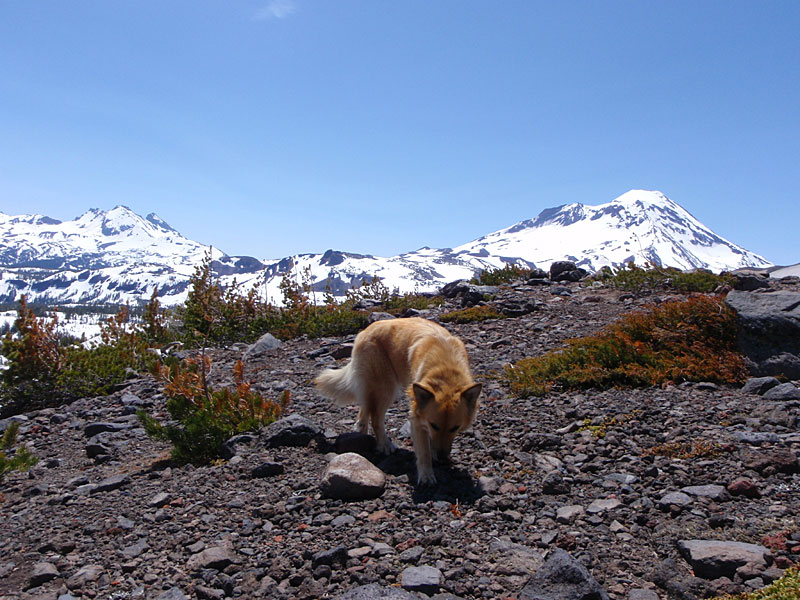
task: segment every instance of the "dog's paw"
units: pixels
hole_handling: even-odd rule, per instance
[[[396,446],[390,439],[386,438],[382,443],[377,444],[376,448],[377,452],[387,455],[394,453],[397,448]]]
[[[437,481],[433,471],[431,468],[424,469],[418,470],[418,476],[417,480],[419,485],[424,486],[431,486],[435,485]]]

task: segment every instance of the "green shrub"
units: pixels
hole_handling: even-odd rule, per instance
[[[165,383],[164,392],[167,398],[166,406],[171,418],[177,422],[164,425],[141,409],[137,414],[147,433],[154,438],[171,442],[173,459],[181,463],[206,464],[220,457],[223,443],[232,436],[243,432],[255,430],[276,420],[289,401],[289,391],[284,391],[278,403],[264,399],[250,388],[250,384],[244,381],[242,361],[238,361],[234,367],[235,388],[212,389],[208,384],[207,377],[211,363],[207,356],[203,355],[199,360],[187,359],[181,363],[158,367],[158,376]]]
[[[9,361],[9,368],[0,374],[2,414],[8,415],[60,404],[82,397],[107,394],[133,371],[149,371],[156,357],[147,351],[149,345],[141,328],[130,322],[128,307],[124,306],[114,315],[101,324],[101,344],[90,349],[79,345],[62,345],[57,334],[57,318],[36,317],[23,296],[19,300],[18,314],[15,324],[16,335],[8,333],[3,340],[2,353]]]
[[[464,323],[480,322],[493,319],[501,319],[506,317],[488,305],[479,305],[463,309],[452,311],[444,314],[440,317],[440,321],[447,323],[466,324]]]
[[[704,270],[686,271],[671,267],[652,266],[646,263],[644,267],[638,267],[631,261],[624,266],[616,270],[606,267],[602,268],[598,273],[594,275],[594,279],[616,288],[632,292],[639,293],[657,288],[672,289],[683,292],[690,292],[709,293],[723,285],[733,285],[734,277],[728,273],[717,275]]]
[[[533,273],[531,269],[512,264],[508,264],[501,268],[483,270],[477,276],[471,280],[471,283],[482,285],[498,285],[529,277]]]
[[[0,439],[0,482],[6,473],[15,470],[24,471],[34,465],[38,462],[38,458],[31,453],[24,446],[19,448],[10,456],[6,453],[12,450],[16,440],[19,428],[19,423],[13,421],[6,429]]]
[[[641,386],[658,385],[666,382],[707,381],[722,383],[741,383],[746,375],[744,360],[737,350],[736,339],[738,328],[735,314],[719,297],[697,296],[684,301],[667,302],[643,312],[629,314],[605,328],[597,335],[568,341],[565,348],[534,358],[526,358],[506,368],[505,375],[513,390],[521,396],[542,395],[555,386],[561,389],[605,388],[613,386]]]
[[[759,590],[752,592],[735,595],[727,595],[716,598],[719,600],[797,600],[800,596],[800,569],[793,567],[785,571],[784,576],[765,587]]]

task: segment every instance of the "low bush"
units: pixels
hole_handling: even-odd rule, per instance
[[[463,309],[452,311],[444,314],[440,317],[440,321],[447,323],[466,324],[464,323],[480,322],[488,320],[505,318],[505,315],[497,311],[492,307],[488,305],[479,305]]]
[[[708,381],[720,383],[741,383],[747,375],[744,359],[737,350],[736,339],[738,328],[735,314],[718,296],[696,296],[684,301],[667,302],[644,311],[626,315],[596,335],[567,341],[566,347],[539,357],[524,359],[506,368],[505,375],[513,390],[521,396],[542,395],[554,387],[562,389],[606,388],[616,386],[646,386],[687,381]]]
[[[692,442],[670,442],[657,445],[642,451],[642,455],[657,456],[663,456],[671,458],[686,460],[705,458],[713,458],[721,455],[727,448],[717,443],[704,440],[697,440]]]
[[[482,285],[498,285],[529,277],[533,273],[531,269],[512,264],[508,264],[501,268],[483,270],[477,276],[471,280],[471,283]]]
[[[683,271],[673,267],[654,266],[647,264],[643,267],[636,266],[632,261],[617,270],[605,267],[593,276],[594,280],[602,282],[609,286],[627,291],[638,293],[656,288],[673,289],[677,291],[707,293],[712,292],[721,286],[734,284],[734,277],[728,273],[717,275],[705,270]]]
[[[24,471],[34,465],[38,462],[38,458],[31,453],[24,446],[14,450],[19,428],[19,423],[13,421],[6,429],[0,439],[0,482],[6,473],[15,470]]]
[[[137,414],[149,436],[172,443],[172,458],[180,463],[206,464],[220,457],[223,443],[236,434],[255,430],[276,420],[289,402],[289,392],[285,390],[278,402],[266,400],[252,390],[249,383],[244,381],[242,361],[238,361],[234,367],[234,388],[211,389],[207,377],[212,362],[205,354],[198,359],[190,359],[157,368],[158,377],[165,383],[164,392],[167,398],[166,407],[174,423],[163,424],[141,409]]]
[[[800,596],[800,569],[793,567],[785,571],[783,577],[764,587],[756,591],[733,595],[727,595],[716,598],[718,600],[797,600]]]
[[[1,352],[9,361],[9,368],[0,373],[0,415],[8,415],[60,404],[82,397],[107,394],[131,373],[149,370],[155,361],[155,355],[146,351],[150,345],[145,329],[131,322],[128,307],[122,307],[118,313],[101,324],[101,344],[88,348],[78,345],[63,345],[57,332],[58,321],[56,316],[49,318],[36,316],[22,295],[19,301],[18,314],[15,324],[15,335],[9,332],[3,339]]]

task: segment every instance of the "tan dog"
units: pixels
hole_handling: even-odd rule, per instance
[[[386,434],[384,420],[386,413],[401,389],[406,388],[410,401],[410,416],[412,439],[417,461],[418,484],[434,484],[436,480],[433,470],[431,450],[441,459],[448,459],[454,436],[471,425],[476,415],[481,386],[473,381],[464,344],[439,325],[421,318],[409,318],[374,322],[356,337],[351,361],[345,368],[324,370],[314,381],[322,393],[341,406],[354,403],[360,406],[356,429],[365,434],[371,421],[379,452],[389,453],[395,449]]]

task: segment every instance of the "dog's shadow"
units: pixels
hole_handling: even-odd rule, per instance
[[[472,504],[486,494],[480,484],[471,477],[468,471],[450,463],[433,463],[437,483],[433,485],[416,485],[417,475],[415,456],[413,452],[406,449],[398,448],[390,456],[374,455],[371,460],[385,473],[395,476],[406,475],[414,487],[412,498],[415,503],[424,503],[430,501],[446,501],[452,504]]]

